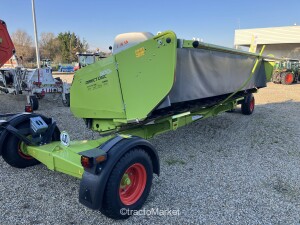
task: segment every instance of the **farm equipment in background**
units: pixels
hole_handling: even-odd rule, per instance
[[[69,84],[63,82],[58,78],[53,78],[52,73],[52,69],[50,65],[50,61],[48,59],[42,60],[42,69],[27,69],[20,65],[18,59],[15,54],[14,46],[7,30],[6,24],[0,20],[0,86],[0,91],[9,94],[21,94],[25,93],[27,96],[27,102],[30,103],[31,108],[29,107],[25,108],[30,111],[38,109],[39,105],[38,99],[44,98],[45,94],[52,93],[58,93],[62,94],[63,103],[66,107],[70,105],[70,95],[69,93],[70,89]],[[1,67],[1,66],[5,65],[5,67]]]
[[[283,59],[281,60],[276,62],[274,68],[272,76],[272,81],[275,83],[287,85],[291,85],[293,83],[298,83],[296,82],[300,81],[299,70],[299,60],[293,59]]]
[[[74,66],[72,65],[59,65],[58,70],[58,72],[66,73],[70,73],[74,72]]]
[[[94,140],[71,141],[67,131],[60,132],[54,119],[36,114],[19,114],[2,123],[0,141],[0,153],[5,161],[13,167],[23,168],[42,163],[52,170],[59,171],[81,179],[79,191],[79,202],[92,209],[99,210],[106,216],[116,219],[124,219],[132,215],[119,210],[138,210],[142,207],[150,192],[153,174],[160,174],[160,164],[157,151],[147,140],[158,134],[177,129],[190,123],[214,116],[233,109],[239,104],[243,114],[248,115],[254,113],[255,103],[253,93],[266,86],[266,75],[270,72],[261,53],[255,54],[190,40],[178,39],[173,31],[166,31],[155,36],[150,33],[130,33],[118,35],[115,40],[113,55],[89,65],[76,72],[71,88],[71,111],[77,117],[84,119],[87,127],[101,134],[101,138]]]
[[[2,67],[15,53],[15,49],[12,41],[7,29],[6,23],[4,21],[0,20],[0,67]]]
[[[94,63],[102,59],[107,57],[102,54],[103,53],[79,53],[77,52],[76,54],[78,58],[78,62],[74,67],[74,71],[76,71],[81,68]]]
[[[59,78],[53,78],[52,74],[52,70],[49,66],[47,61],[42,61],[43,63],[42,68],[31,69],[27,69],[18,65],[14,68],[0,68],[0,91],[9,94],[22,94],[24,93],[29,96],[29,100],[32,110],[37,110],[39,106],[38,99],[42,99],[46,94],[62,94],[63,103],[65,106],[69,106],[69,93],[70,89],[69,84],[65,83]]]
[[[0,67],[0,68],[4,69],[2,68],[10,68],[23,67],[22,63],[23,59],[22,61],[23,58],[21,57],[19,58],[14,54],[10,59],[1,66]]]
[[[46,58],[47,59],[42,59],[41,62],[42,66],[41,64],[41,68],[42,68],[46,67],[51,69],[52,71],[52,66],[51,65],[52,63],[50,59]]]

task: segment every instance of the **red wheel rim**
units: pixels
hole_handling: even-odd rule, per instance
[[[252,98],[250,104],[250,111],[252,112],[254,110],[255,104],[255,100],[256,99]]]
[[[137,202],[143,193],[146,186],[147,176],[147,174],[145,168],[142,164],[138,163],[134,163],[136,164],[131,165],[125,172],[122,177],[119,188],[119,193],[120,199],[124,205],[131,205]]]
[[[289,73],[290,74],[287,74],[285,78],[285,82],[289,84],[293,82],[293,74]]]
[[[24,143],[20,141],[18,144],[18,154],[23,158],[27,160],[29,160],[33,159],[31,156],[27,155],[24,153],[23,154],[22,148],[24,144]]]

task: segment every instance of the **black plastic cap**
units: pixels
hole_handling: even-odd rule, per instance
[[[194,48],[197,48],[199,45],[199,41],[194,41],[192,44]]]

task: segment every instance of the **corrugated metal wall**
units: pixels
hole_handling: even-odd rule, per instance
[[[235,30],[235,35],[234,44],[237,46],[249,46],[251,42],[253,36],[257,36],[256,40],[257,44],[274,44],[295,43],[300,43],[300,26],[287,26],[283,27],[262,28],[250,29],[245,29]]]
[[[300,59],[300,44],[272,44],[270,45],[266,45],[265,49],[263,54],[266,55],[271,54],[277,57]],[[262,45],[258,45],[257,48],[257,52],[260,52]]]

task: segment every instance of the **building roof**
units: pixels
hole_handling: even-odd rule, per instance
[[[283,27],[279,27],[261,28],[247,29],[243,29],[235,30],[235,34],[234,43],[235,45],[244,46],[242,45],[248,46],[251,44],[253,37],[256,37],[256,43],[259,44],[274,44],[295,43],[300,43],[300,26],[285,26]]]

